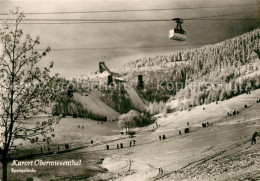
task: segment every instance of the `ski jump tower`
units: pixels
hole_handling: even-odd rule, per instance
[[[107,76],[107,85],[110,85],[113,81],[113,75],[112,74],[105,64],[105,62],[99,62],[99,73],[104,73],[102,72],[106,71],[110,74]]]
[[[106,62],[99,62],[99,73],[103,73],[105,70],[104,71],[105,63]]]

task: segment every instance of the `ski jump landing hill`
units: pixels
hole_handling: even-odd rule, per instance
[[[74,96],[79,102],[81,102],[84,107],[85,108],[90,111],[96,114],[107,117],[107,120],[112,120],[119,119],[117,118],[121,115],[102,101],[101,98],[102,93],[101,92],[97,90],[98,91],[90,91],[87,95],[82,95],[78,93],[75,93]],[[99,74],[106,75],[107,75],[108,80],[110,79],[111,81],[118,82],[124,82],[127,93],[134,107],[142,112],[145,108],[145,103],[133,86],[132,86],[124,80],[125,79],[120,78],[120,74],[110,71],[108,67],[106,66],[104,62],[100,62],[99,65]]]

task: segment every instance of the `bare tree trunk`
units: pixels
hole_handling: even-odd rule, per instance
[[[7,153],[4,151],[2,155],[3,156],[2,159],[2,166],[3,168],[2,173],[2,177],[3,181],[7,181]]]

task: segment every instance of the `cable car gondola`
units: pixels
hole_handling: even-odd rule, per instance
[[[169,32],[169,39],[174,40],[183,41],[187,40],[186,32],[183,30],[181,24],[185,23],[184,22],[182,19],[178,18],[173,18],[175,19],[171,19],[177,23],[176,29],[175,27],[174,29],[172,28]]]

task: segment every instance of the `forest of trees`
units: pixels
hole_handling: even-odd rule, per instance
[[[153,57],[140,59],[130,62],[119,68],[126,71],[133,70],[138,70],[138,68],[155,66],[165,68],[167,63],[184,61],[186,65],[190,65],[186,68],[182,66],[180,67],[184,68],[178,71],[173,68],[178,64],[172,64],[170,69],[178,75],[182,73],[182,71],[187,70],[198,76],[208,73],[210,71],[215,70],[222,67],[226,67],[229,65],[234,65],[239,66],[248,63],[248,58],[253,50],[259,50],[260,45],[259,42],[259,37],[260,29],[258,28],[253,31],[219,43],[211,45],[204,46],[200,48],[188,50],[177,52],[167,55],[158,55]],[[191,73],[185,73],[188,75]]]
[[[102,91],[103,95],[101,99],[104,102],[109,106],[118,112],[122,114],[125,113],[129,112],[130,110],[134,109],[134,107],[126,91],[127,90],[124,90],[123,86],[119,89],[113,90],[107,89],[109,90],[104,90]]]
[[[225,100],[237,95],[244,93],[249,89],[256,89],[260,88],[260,76],[254,72],[259,71],[260,65],[259,61],[260,43],[260,28],[236,37],[213,45],[209,45],[199,48],[177,52],[175,52],[169,55],[160,55],[150,58],[144,58],[131,62],[120,68],[125,71],[137,71],[143,67],[161,67],[152,71],[148,71],[143,75],[146,83],[145,88],[141,94],[143,98],[151,102],[157,101],[155,102],[178,99],[183,99],[185,103],[182,102],[179,108],[184,109],[198,105],[205,104],[220,100]],[[158,82],[163,82],[160,86],[166,89],[157,89]],[[196,89],[188,89],[189,85],[196,85]],[[167,83],[171,82],[171,89],[167,88]],[[259,58],[252,58],[252,55],[257,55]]]
[[[162,101],[158,102],[154,101],[153,104],[151,101],[150,103],[147,107],[146,105],[146,110],[149,114],[153,115],[161,113],[163,113],[164,116],[168,111],[170,109],[166,106],[165,102]]]

